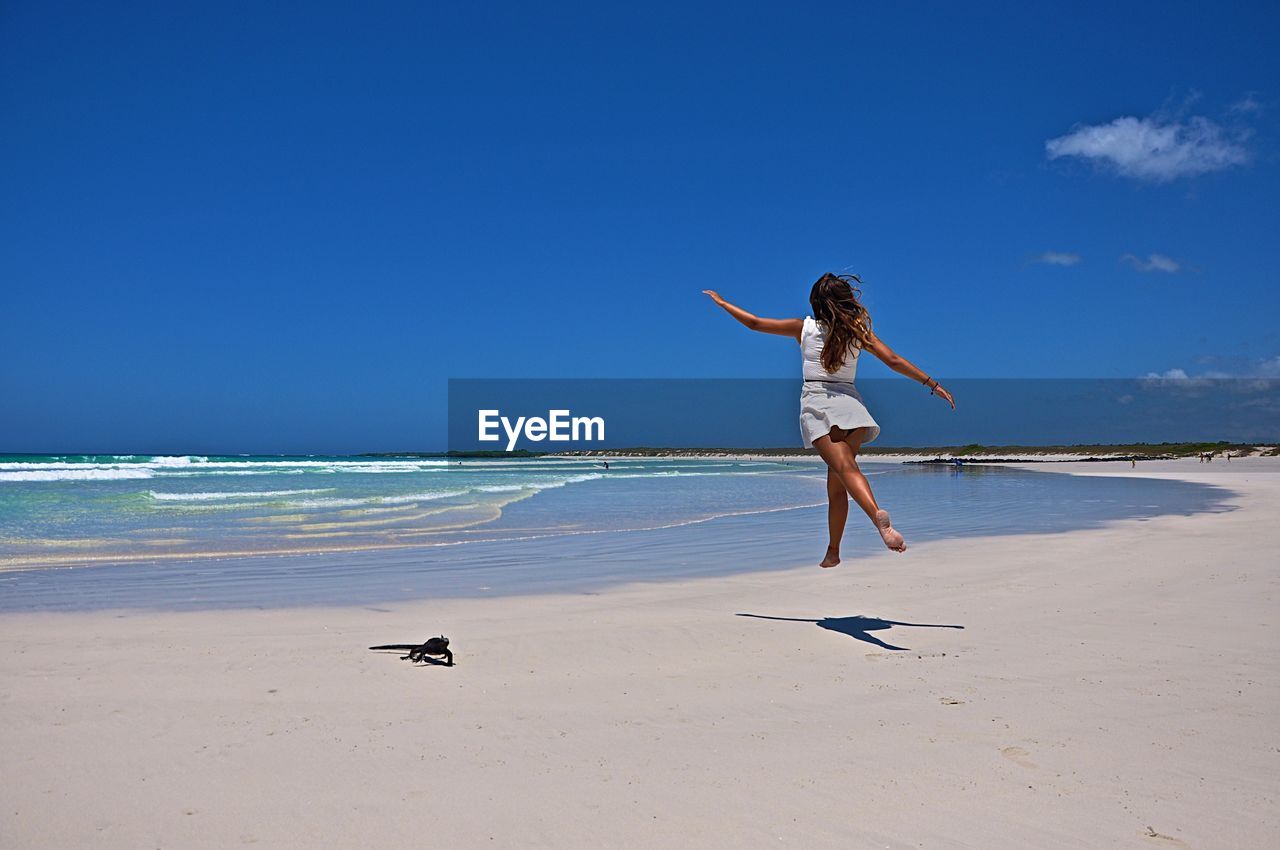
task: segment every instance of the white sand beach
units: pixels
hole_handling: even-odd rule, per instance
[[[671,848],[815,847],[870,848],[1262,848],[1280,846],[1280,666],[1276,630],[1280,584],[1280,458],[1203,464],[1188,461],[1037,466],[1067,473],[1173,476],[1235,490],[1232,512],[1116,522],[1100,530],[931,542],[842,564],[611,589],[601,593],[451,600],[369,607],[170,613],[11,614],[0,617],[0,736],[5,788],[0,845],[6,848],[156,847]],[[365,647],[440,634],[451,636],[458,664],[418,667]]]

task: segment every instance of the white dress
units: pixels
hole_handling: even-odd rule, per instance
[[[860,349],[855,347],[851,349],[840,369],[835,373],[828,373],[820,363],[826,333],[823,326],[811,317],[805,316],[800,338],[804,381],[801,397],[800,428],[807,447],[836,427],[846,430],[867,427],[868,431],[864,443],[870,442],[878,436],[880,428],[868,411],[853,383]]]

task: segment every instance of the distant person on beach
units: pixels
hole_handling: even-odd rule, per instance
[[[888,548],[899,553],[907,549],[903,536],[892,526],[888,512],[880,508],[855,458],[864,443],[874,440],[880,431],[853,384],[860,351],[868,350],[892,370],[918,381],[955,409],[954,397],[924,372],[892,350],[872,333],[869,313],[860,301],[859,276],[826,273],[812,286],[810,297],[812,317],[780,319],[760,318],[727,301],[712,289],[703,292],[750,330],[794,338],[801,344],[804,383],[801,393],[800,427],[805,443],[814,447],[827,465],[829,544],[821,567],[834,567],[840,562],[839,549],[848,515],[848,500],[851,495],[873,523]]]

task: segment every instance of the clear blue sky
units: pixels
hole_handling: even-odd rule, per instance
[[[1280,158],[1280,16],[1274,3],[992,4],[687,4],[235,3],[74,4],[50,2],[0,6],[0,451],[349,451],[443,447],[446,378],[513,376],[790,376],[799,368],[794,344],[741,330],[699,294],[709,286],[759,314],[804,315],[809,284],[825,269],[859,271],[878,331],[897,349],[940,377],[1279,374]]]

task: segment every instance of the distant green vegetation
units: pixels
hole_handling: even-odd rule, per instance
[[[995,446],[972,444],[955,447],[905,448],[873,447],[863,448],[863,454],[940,454],[955,457],[979,455],[1034,455],[1043,454],[1102,455],[1119,455],[1139,457],[1187,457],[1206,452],[1224,453],[1229,452],[1236,456],[1246,456],[1254,453],[1255,445],[1221,442],[1209,442],[1181,443],[1174,442],[1121,444],[1087,444],[1040,446],[1003,445]]]

